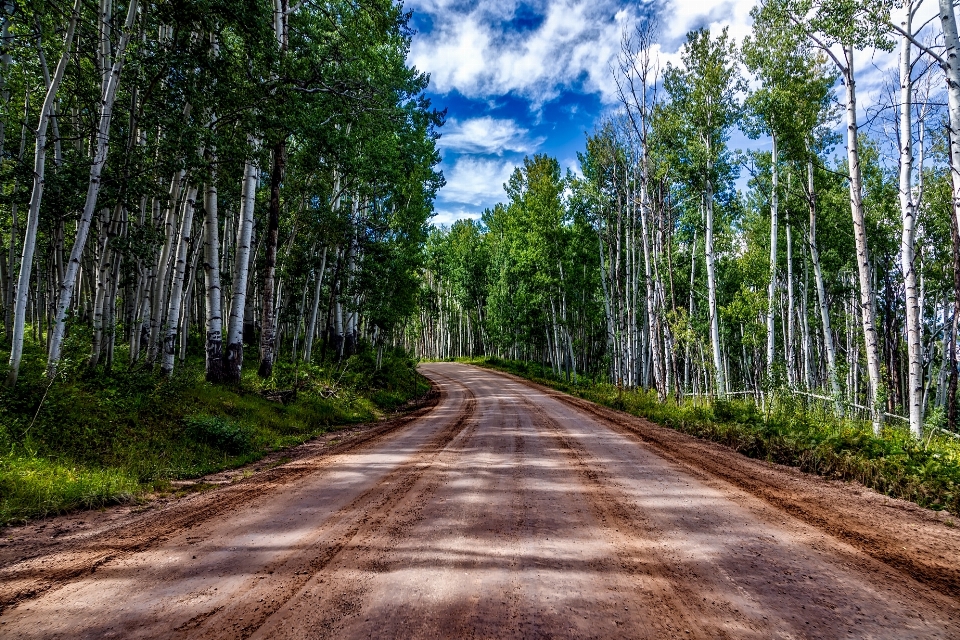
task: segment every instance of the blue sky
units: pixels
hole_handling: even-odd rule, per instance
[[[436,224],[448,224],[459,218],[476,217],[506,197],[501,186],[526,154],[546,153],[557,158],[563,168],[577,169],[576,153],[584,147],[584,139],[601,117],[614,111],[618,104],[608,64],[617,57],[622,29],[635,23],[642,12],[657,12],[660,25],[658,55],[661,65],[679,62],[678,51],[688,31],[702,27],[717,31],[726,26],[739,43],[750,31],[749,13],[754,0],[650,0],[640,3],[615,0],[564,0],[523,2],[512,0],[407,0],[405,7],[413,10],[414,35],[410,59],[417,68],[431,74],[430,96],[437,107],[449,109],[440,144],[447,186],[441,190],[436,203]],[[879,78],[896,60],[875,58],[858,81],[858,90],[867,103],[873,85],[879,86]],[[761,148],[767,141],[750,141],[737,132],[730,146]]]

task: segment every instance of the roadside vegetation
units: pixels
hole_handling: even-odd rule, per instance
[[[294,446],[337,427],[375,420],[397,410],[429,389],[427,381],[415,371],[413,360],[401,351],[385,352],[378,370],[374,352],[367,348],[337,364],[278,363],[271,378],[263,381],[253,370],[245,371],[240,385],[218,385],[205,382],[203,358],[188,359],[171,378],[147,370],[107,372],[65,368],[52,384],[44,375],[44,352],[28,349],[17,387],[0,390],[0,526],[32,518],[140,499],[144,494],[171,491],[171,481],[196,477],[254,462],[273,450]]]
[[[403,323],[416,306],[421,255],[436,192],[444,184],[436,142],[445,116],[426,97],[430,77],[409,64],[412,14],[390,0],[322,3],[231,3],[40,0],[6,4],[0,16],[0,357],[8,364],[0,397],[0,524],[125,500],[170,488],[170,482],[249,462],[338,425],[369,421],[422,393],[425,386],[405,352],[393,350]]]
[[[725,28],[693,30],[669,61],[656,21],[640,19],[625,28],[610,80],[621,103],[587,135],[574,168],[545,153],[523,157],[505,183],[501,202],[432,232],[427,240],[422,302],[409,343],[423,358],[486,356],[545,364],[554,378],[602,380],[590,393],[637,390],[630,398],[659,421],[730,443],[747,453],[851,477],[933,505],[951,501],[954,473],[930,452],[943,429],[960,434],[960,171],[960,137],[945,133],[960,130],[960,95],[960,66],[943,63],[950,46],[917,44],[958,41],[955,8],[946,2],[938,20],[927,20],[918,3],[763,1],[751,9],[752,33],[740,39]],[[857,103],[854,83],[869,73],[872,56],[888,56],[882,82],[891,90]],[[792,414],[799,397],[837,409],[836,415]],[[766,412],[750,411],[733,399],[775,398]],[[874,438],[862,434],[850,411],[869,421]],[[669,398],[704,398],[673,409]],[[916,443],[899,437],[906,423]],[[731,143],[746,138],[758,141],[737,149]],[[643,389],[654,390],[662,405],[655,405]],[[942,472],[942,481],[915,479]]]
[[[554,375],[549,368],[536,363],[507,360],[495,357],[461,359],[468,363],[510,373],[590,401],[637,416],[696,437],[720,443],[750,457],[799,468],[804,471],[835,479],[855,481],[892,497],[905,499],[931,509],[960,513],[960,440],[931,427],[921,441],[911,435],[908,428],[887,424],[879,435],[874,435],[870,420],[837,417],[831,408],[812,406],[786,395],[775,395],[764,411],[751,399],[713,399],[695,398],[678,403],[673,399],[659,401],[655,390],[623,389],[602,381],[582,377],[574,384]],[[935,414],[927,420],[942,420],[942,414]]]

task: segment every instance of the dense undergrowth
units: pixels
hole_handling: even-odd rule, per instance
[[[201,358],[189,359],[169,380],[149,371],[117,366],[110,372],[68,362],[52,385],[44,378],[44,353],[35,345],[28,345],[16,388],[0,390],[0,526],[31,518],[137,499],[147,492],[169,492],[173,480],[190,478],[256,461],[268,452],[295,445],[338,426],[369,421],[398,408],[429,390],[429,383],[415,371],[415,362],[401,351],[386,354],[378,371],[372,351],[365,350],[340,364],[308,365],[276,364],[273,377],[265,381],[256,377],[255,366],[247,366],[240,386],[205,383]]]
[[[874,436],[870,425],[860,420],[838,418],[827,408],[806,406],[791,395],[777,396],[763,412],[750,400],[693,399],[679,404],[673,400],[660,403],[654,391],[626,391],[609,384],[582,380],[575,384],[558,379],[538,364],[488,357],[464,361],[514,374],[576,396],[648,419],[656,423],[701,438],[718,442],[748,456],[790,466],[827,477],[856,481],[887,495],[908,500],[932,509],[960,513],[960,440],[931,429],[923,440],[913,438],[907,429],[892,425],[886,426],[880,437]]]

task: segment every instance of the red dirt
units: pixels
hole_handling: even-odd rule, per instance
[[[145,514],[128,514],[95,533],[63,535],[47,547],[14,542],[0,556],[0,637],[358,638],[363,637],[675,637],[694,638],[845,637],[960,638],[960,531],[946,525],[943,516],[850,484],[833,482],[746,458],[730,450],[505,375],[457,364],[430,364],[420,368],[442,391],[436,406],[329,450],[317,451],[229,486],[195,495]]]

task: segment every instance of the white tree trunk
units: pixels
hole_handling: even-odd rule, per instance
[[[867,369],[870,385],[870,409],[874,432],[879,435],[883,419],[879,350],[875,322],[876,313],[875,293],[873,289],[872,272],[867,243],[864,209],[862,199],[862,178],[859,156],[853,50],[852,46],[845,44],[843,48],[846,64],[843,71],[846,91],[845,101],[847,124],[847,151],[850,175],[849,186],[851,211],[853,222],[859,280],[861,316]]]
[[[29,287],[36,242],[39,214],[45,183],[44,177],[46,153],[46,134],[57,92],[64,76],[71,52],[81,4],[80,0],[75,1],[64,39],[64,49],[40,110],[40,118],[35,135],[34,179],[27,219],[27,226],[22,251],[20,270],[12,302],[13,307],[11,352],[9,362],[8,386],[14,386],[18,377],[23,348],[24,328]]]
[[[786,331],[786,338],[784,348],[786,360],[786,372],[788,385],[792,388],[796,386],[798,377],[796,372],[794,347],[795,339],[795,309],[793,259],[792,242],[792,230],[789,217],[789,207],[785,214],[785,233],[787,270],[786,285],[787,290]],[[790,193],[789,182],[789,174],[787,193]]]
[[[214,171],[205,187],[204,200],[205,218],[204,267],[206,298],[206,354],[205,373],[207,381],[217,383],[222,381],[223,353],[222,317],[218,204],[217,200],[216,175]]]
[[[712,180],[708,176],[705,197],[705,258],[707,277],[712,355],[716,379],[716,394],[720,397],[725,397],[727,392],[726,374],[720,346],[718,309],[716,294],[716,279],[714,249],[714,209]],[[712,163],[708,163],[708,172],[712,172]]]
[[[654,380],[658,396],[661,402],[666,400],[668,391],[666,382],[664,358],[660,348],[660,343],[661,332],[658,300],[655,291],[655,285],[651,252],[650,231],[648,222],[649,202],[647,188],[645,184],[641,186],[641,224],[642,246],[644,257],[644,267],[647,320],[650,331],[654,376]]]
[[[814,168],[812,154],[808,159],[807,171],[808,183],[809,213],[808,242],[814,274],[814,278],[823,336],[823,341],[827,362],[827,375],[829,382],[831,394],[835,400],[837,413],[841,413],[840,396],[840,387],[838,377],[836,351],[833,338],[828,305],[816,237],[816,195],[814,183]]]
[[[912,104],[913,83],[911,78],[912,56],[912,44],[905,34],[901,39],[900,72],[899,150],[900,154],[899,175],[899,198],[902,220],[901,251],[901,264],[904,280],[908,357],[908,388],[907,392],[910,430],[918,438],[922,436],[923,404],[923,374],[921,344],[920,310],[915,262],[916,218],[917,209],[912,190],[913,183]],[[909,3],[905,10],[905,17],[902,27],[909,34],[912,28],[912,12]]]
[[[109,137],[114,105],[126,48],[131,36],[137,12],[138,0],[131,0],[125,20],[124,28],[112,67],[108,70],[103,70],[106,74],[101,99],[101,109],[99,125],[97,133],[97,146],[89,174],[88,187],[83,211],[78,225],[74,243],[61,286],[48,353],[47,376],[54,377],[60,359],[65,330],[65,320],[67,311],[72,301],[81,257],[85,247],[94,211],[96,209],[101,183],[101,173],[106,162],[109,149]]]
[[[162,350],[161,373],[167,376],[171,376],[174,369],[176,354],[176,339],[180,322],[183,299],[183,292],[187,261],[187,255],[190,245],[195,204],[198,188],[190,186],[187,190],[183,208],[176,259],[169,299],[169,309],[167,313]]]
[[[321,297],[322,285],[326,266],[328,247],[324,245],[322,260],[320,268],[315,277],[315,284],[310,319],[306,333],[303,360],[308,363],[311,361],[313,343],[315,335]]]
[[[777,247],[778,225],[779,183],[778,158],[777,135],[773,132],[772,140],[771,176],[772,184],[770,203],[771,218],[770,223],[770,241],[769,280],[768,287],[766,325],[767,333],[766,352],[767,378],[766,382],[768,387],[772,387],[774,376],[775,338],[775,311],[774,304],[776,293]]]
[[[242,191],[242,196],[237,234],[236,257],[234,263],[234,276],[232,284],[232,296],[227,338],[227,347],[225,351],[224,378],[232,382],[239,382],[242,371],[243,351],[243,328],[247,294],[247,287],[253,230],[255,197],[258,177],[258,170],[254,161],[251,157],[245,164]],[[259,141],[250,137],[252,154],[259,145]]]

